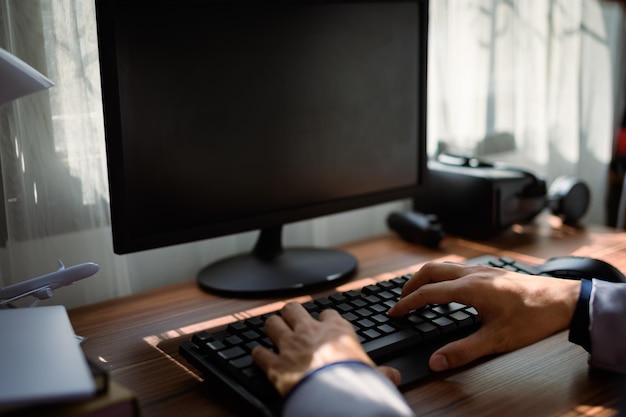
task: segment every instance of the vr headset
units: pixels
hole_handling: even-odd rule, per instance
[[[437,158],[428,162],[428,169],[425,186],[420,189],[414,200],[414,211],[430,216],[430,223],[432,228],[432,215],[436,217],[443,231],[455,235],[477,239],[490,238],[515,224],[528,222],[546,208],[562,218],[565,223],[574,224],[585,214],[589,205],[590,193],[588,186],[573,176],[562,176],[557,178],[548,189],[545,181],[529,172],[516,168],[488,163],[475,158],[441,153]]]

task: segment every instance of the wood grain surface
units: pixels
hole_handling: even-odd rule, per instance
[[[234,299],[215,296],[199,289],[191,276],[188,282],[122,298],[74,309],[69,312],[75,331],[86,339],[83,345],[87,356],[104,364],[113,379],[135,392],[139,399],[144,417],[209,416],[253,416],[252,412],[220,387],[204,383],[196,372],[178,354],[178,344],[197,331],[276,309],[289,299],[302,301],[339,290],[359,287],[372,282],[415,270],[428,261],[459,261],[485,254],[505,255],[528,263],[538,263],[550,257],[571,254],[600,258],[626,271],[626,233],[603,227],[574,228],[561,225],[557,218],[542,216],[533,225],[517,226],[495,239],[479,242],[447,236],[436,250],[403,242],[394,235],[381,236],[342,246],[359,258],[359,271],[339,287],[299,297],[268,299]],[[567,333],[563,332],[521,350],[481,360],[464,368],[437,375],[404,391],[405,397],[418,416],[618,416],[619,400],[626,388],[620,376],[590,369],[587,364],[587,352],[567,341]]]

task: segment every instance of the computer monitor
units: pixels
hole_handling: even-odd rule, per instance
[[[260,229],[259,239],[251,252],[215,262],[199,272],[198,281],[202,288],[225,295],[254,297],[315,288],[351,276],[358,263],[351,254],[331,248],[283,248],[282,227],[289,223],[411,197],[422,183],[425,170],[426,78],[428,1],[410,0],[321,1],[317,0],[200,1],[196,0],[97,0],[96,4],[114,252],[122,254]]]

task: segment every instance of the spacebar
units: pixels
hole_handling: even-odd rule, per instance
[[[362,346],[366,352],[373,360],[384,355],[395,352],[401,349],[421,342],[423,339],[422,335],[414,330],[407,328],[374,340],[362,343]]]

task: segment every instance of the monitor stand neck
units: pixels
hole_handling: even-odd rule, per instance
[[[231,297],[247,297],[251,298],[272,297],[287,294],[305,294],[315,289],[335,285],[352,274],[357,269],[357,261],[354,256],[342,250],[326,248],[282,248],[282,226],[276,226],[262,230],[252,251],[247,253],[219,260],[202,269],[197,278],[200,287],[210,292]]]
[[[280,255],[284,252],[282,244],[282,225],[274,227],[262,229],[258,237],[255,245],[253,249],[253,256],[265,261],[271,261]]]

